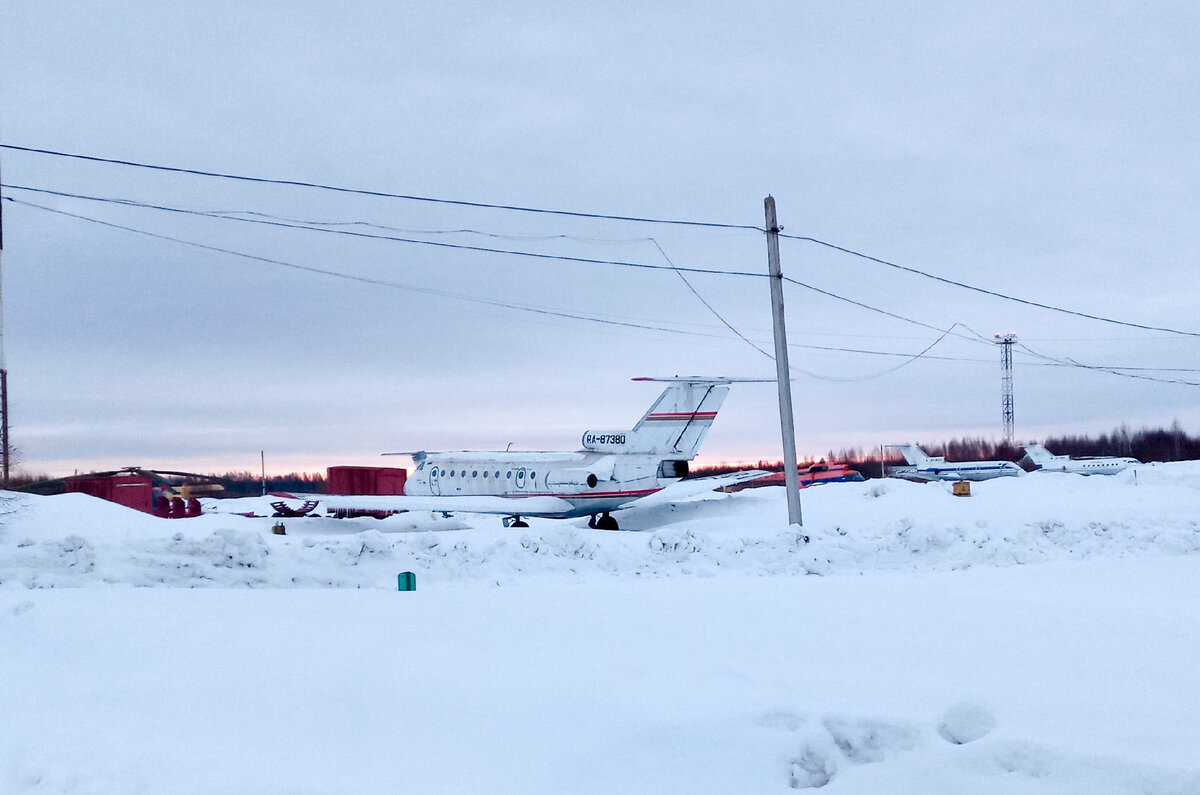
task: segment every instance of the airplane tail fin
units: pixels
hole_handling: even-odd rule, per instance
[[[586,431],[583,437],[583,449],[600,452],[642,453],[667,456],[679,460],[690,460],[696,455],[729,390],[728,384],[735,379],[717,378],[634,379],[636,380],[665,380],[671,383],[631,431]]]
[[[929,456],[916,444],[905,444],[903,445],[893,445],[891,446],[899,450],[909,464],[918,467],[926,464],[934,460]]]
[[[1028,457],[1036,466],[1040,468],[1052,461],[1054,457],[1045,447],[1040,444],[1024,445],[1025,452]]]

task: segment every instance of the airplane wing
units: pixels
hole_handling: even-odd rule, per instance
[[[747,470],[722,475],[682,480],[676,482],[652,494],[632,502],[628,507],[647,507],[669,503],[692,502],[721,499],[728,496],[727,492],[720,491],[723,487],[762,477],[770,473],[759,470]]]
[[[330,510],[374,511],[417,511],[477,513],[498,515],[557,518],[578,514],[577,509],[567,500],[547,495],[524,497],[478,496],[336,495],[276,492],[270,496],[304,502],[310,511],[320,506]],[[633,500],[627,505],[650,506],[675,502],[690,502],[721,498],[728,495],[717,490],[725,486],[764,476],[766,472],[756,470],[678,481],[653,494]]]
[[[537,517],[560,517],[570,512],[574,506],[565,500],[551,496],[512,497],[488,496],[450,496],[360,495],[354,496],[340,495],[276,493],[271,496],[295,500],[312,501],[329,510],[373,511],[419,511],[479,513],[509,516],[515,515]]]

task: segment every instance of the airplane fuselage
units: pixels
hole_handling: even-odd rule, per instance
[[[925,467],[917,467],[916,472],[931,479],[979,481],[1000,477],[1019,476],[1024,474],[1023,470],[1013,462],[1005,461],[980,461],[978,462],[955,462]]]
[[[1136,459],[1129,457],[1102,456],[1073,458],[1068,455],[1054,455],[1040,444],[1024,445],[1027,457],[1036,466],[1039,471],[1060,472],[1088,475],[1095,474],[1116,474],[1131,466],[1141,463]]]
[[[406,495],[439,497],[492,496],[512,498],[553,496],[570,503],[572,509],[558,514],[560,518],[591,515],[613,511],[637,499],[654,493],[681,478],[687,471],[687,461],[666,459],[659,455],[608,454],[587,451],[571,452],[482,452],[464,451],[429,454],[417,461],[417,468],[408,478],[405,488]]]
[[[891,445],[900,451],[911,466],[895,471],[897,476],[913,479],[926,480],[979,481],[1000,477],[1021,476],[1026,473],[1020,466],[1010,461],[979,461],[947,462],[943,456],[929,456],[916,444]]]
[[[1038,471],[1075,473],[1084,475],[1099,474],[1116,474],[1133,465],[1140,463],[1137,459],[1112,457],[1081,458],[1073,459],[1068,456],[1054,456],[1051,460],[1044,463],[1038,463]]]
[[[908,467],[898,472],[901,476],[919,480],[980,481],[1001,477],[1020,476],[1026,474],[1016,463],[1004,461],[946,462],[939,458],[921,464]]]

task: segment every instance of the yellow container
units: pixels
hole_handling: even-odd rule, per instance
[[[961,496],[965,497],[971,495],[970,488],[970,483],[967,481],[958,481],[953,483],[953,492],[954,496]]]

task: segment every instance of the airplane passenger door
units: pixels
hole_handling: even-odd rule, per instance
[[[515,487],[519,490],[524,490],[526,483],[526,469],[523,467],[519,467],[515,473]]]
[[[435,496],[441,496],[440,479],[440,467],[435,465],[431,468],[429,478],[429,486],[431,494]]]

